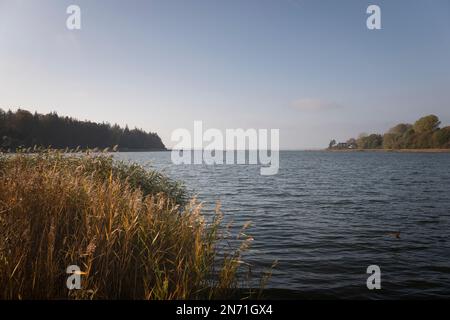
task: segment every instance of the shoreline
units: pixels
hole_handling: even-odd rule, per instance
[[[118,148],[117,150],[112,150],[112,148],[100,148],[96,147],[96,148],[89,149],[91,148],[84,149],[80,149],[76,150],[74,148],[70,149],[66,148],[58,148],[52,149],[53,151],[67,153],[74,153],[97,152],[102,152],[107,149],[109,150],[105,151],[109,153],[114,153],[118,152],[121,153],[144,152],[169,152],[172,150],[168,149],[131,149],[125,148],[127,149],[122,149]],[[18,153],[17,148],[16,151],[6,150],[2,150],[0,147],[0,153],[9,154],[14,154]],[[28,151],[26,153],[34,154],[32,153],[38,153],[41,151],[37,150],[27,150],[32,148],[26,148],[22,150],[26,150]]]
[[[429,148],[431,149],[324,149],[321,151],[334,152],[384,152],[388,153],[390,152],[399,153],[450,153],[450,149]]]

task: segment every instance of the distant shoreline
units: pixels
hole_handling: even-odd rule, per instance
[[[53,151],[66,153],[89,152],[110,152],[114,153],[117,152],[121,153],[144,152],[170,152],[170,149],[147,149],[145,148],[141,149],[137,148],[135,149],[123,148],[125,149],[118,148],[117,150],[113,150],[113,148],[100,148],[95,148],[78,149],[70,148],[58,148],[52,149]],[[20,150],[24,150],[28,153],[37,153],[41,152],[44,148],[39,149],[34,151],[33,148],[23,148]],[[13,151],[9,150],[2,150],[0,147],[0,153],[13,154],[20,152],[17,150]]]
[[[129,148],[122,149],[120,148],[116,151],[121,152],[163,152],[172,151],[168,149],[138,149],[140,148],[134,149],[127,149]]]
[[[295,152],[299,151],[304,152],[389,152],[412,153],[450,153],[450,149],[442,149],[435,148],[431,149],[303,149],[293,150],[295,149],[278,150],[281,152]],[[159,150],[120,150],[119,148],[118,152],[153,152],[151,151],[160,152],[171,152],[171,149]],[[244,151],[248,152],[250,150],[229,150],[227,151]],[[203,151],[201,150],[184,150],[187,151]],[[227,150],[222,150],[222,151],[226,152]],[[251,151],[257,151],[256,149]]]
[[[408,153],[450,153],[450,149],[429,148],[431,149],[324,149],[321,151],[336,152],[387,152]]]
[[[301,149],[293,150],[295,149],[278,150],[281,152],[335,152],[339,153],[356,152],[383,152],[387,153],[391,152],[398,153],[450,153],[450,149],[329,149]],[[107,152],[132,153],[135,152],[171,152],[173,149],[120,149],[115,151],[107,150]],[[100,152],[105,149],[99,148],[95,148],[91,149],[80,149],[79,152]],[[0,153],[16,153],[15,151],[1,150],[0,148]],[[64,152],[68,149],[64,148],[62,149],[54,149],[55,151]],[[247,152],[250,150],[227,150],[234,152],[239,151],[243,151]],[[32,150],[28,153],[35,153]],[[71,150],[67,153],[71,153],[74,151]],[[195,150],[184,150],[187,151],[197,151]],[[226,152],[226,150],[222,151]]]

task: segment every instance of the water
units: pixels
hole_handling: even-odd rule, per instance
[[[261,176],[258,165],[171,165],[170,152],[122,153],[117,156],[143,164],[151,163],[155,168],[162,169],[172,178],[183,180],[210,209],[219,199],[227,217],[240,226],[249,220],[253,222],[249,232],[255,239],[246,259],[257,270],[270,266],[275,259],[278,263],[268,287],[294,290],[306,297],[364,298],[450,298],[450,153],[385,153],[363,152],[345,153],[286,151],[280,153],[280,172],[274,176]],[[381,290],[368,290],[366,286],[366,268],[374,264],[381,268]],[[400,240],[387,234],[401,231]]]

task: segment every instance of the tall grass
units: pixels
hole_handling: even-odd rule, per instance
[[[30,154],[0,155],[0,299],[200,299],[225,298],[234,293],[238,285],[238,272],[244,266],[241,255],[251,239],[245,236],[237,250],[223,250],[225,230],[221,227],[222,215],[218,208],[211,222],[203,217],[200,203],[194,199],[187,201],[183,188],[159,173],[145,170],[138,166],[116,162],[108,155],[66,155],[56,152],[49,151]],[[66,286],[66,268],[70,265],[78,265],[83,272],[81,290],[69,290]]]

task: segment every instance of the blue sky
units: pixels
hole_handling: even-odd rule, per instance
[[[202,120],[205,128],[280,128],[280,147],[285,149],[322,148],[333,138],[344,140],[363,132],[382,132],[398,122],[412,122],[422,115],[433,113],[439,116],[443,124],[450,125],[450,2],[446,0],[421,1],[307,0],[187,0],[180,1],[42,0],[0,0],[0,107],[4,109],[20,107],[39,112],[56,111],[60,114],[96,121],[105,121],[158,132],[167,146],[171,147],[170,134],[176,128],[193,129],[193,120]],[[370,3],[380,5],[382,14],[382,30],[369,31],[366,27],[366,9]],[[81,6],[82,30],[72,32],[66,28],[66,9],[71,3]]]

